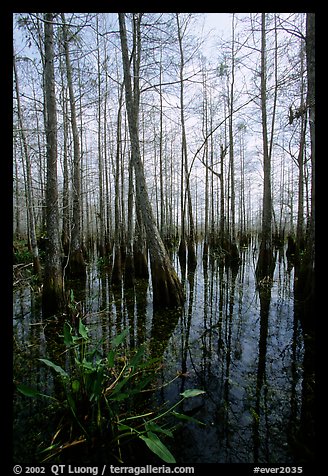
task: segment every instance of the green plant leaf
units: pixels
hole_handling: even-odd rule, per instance
[[[124,340],[128,334],[129,332],[129,328],[126,328],[112,340],[111,345],[114,348],[118,347]]]
[[[74,293],[73,289],[70,289],[70,294],[69,298],[70,304],[74,305]]]
[[[88,340],[88,329],[82,322],[80,318],[79,323],[79,333],[83,339]]]
[[[148,431],[147,433],[147,437],[143,435],[139,435],[139,438],[143,440],[151,451],[161,458],[161,459],[167,463],[176,463],[176,461],[174,457],[170,451],[168,449],[162,442],[155,433]]]
[[[96,369],[93,363],[89,361],[85,358],[84,357],[82,362],[79,362],[77,361],[81,367],[85,370],[89,372],[94,372]]]
[[[119,392],[117,396],[116,393],[111,399],[115,401],[121,401],[126,399],[130,397],[131,395],[131,393],[126,393],[120,392],[120,394]]]
[[[38,392],[36,389],[33,389],[29,387],[24,384],[17,385],[17,390],[25,396],[33,398],[38,397],[44,397],[52,400],[57,401],[56,398],[53,397],[49,395]]]
[[[151,422],[146,422],[145,427],[147,431],[150,431],[164,434],[170,437],[173,437],[173,434],[171,430],[163,428],[154,422],[149,421]]]
[[[107,358],[108,365],[111,369],[114,365],[116,352],[113,350],[112,350],[108,353]]]
[[[75,379],[75,380],[72,381],[72,391],[74,392],[78,392],[80,388],[80,383],[79,381]]]
[[[17,385],[17,390],[24,395],[28,397],[33,397],[40,396],[40,393],[35,389],[33,389],[29,387],[24,384],[19,384],[21,385]]]
[[[52,368],[64,379],[69,379],[69,375],[59,366],[55,364],[47,359],[40,358],[37,360],[39,360],[48,366]]]
[[[127,430],[131,432],[131,433],[133,432],[133,428],[127,425],[119,423],[118,426],[118,430],[121,431],[127,431]]]
[[[71,393],[67,393],[66,397],[71,410],[76,418],[76,405],[75,401],[72,396]]]
[[[189,398],[204,394],[206,393],[205,391],[197,389],[189,389],[179,394],[185,398]]]
[[[66,322],[64,323],[63,332],[64,342],[66,346],[69,346],[73,344],[74,342],[72,335],[72,328],[70,324]]]
[[[129,362],[129,367],[135,368],[139,363],[143,356],[145,351],[145,347],[143,346],[141,346],[137,352],[132,358]]]
[[[199,424],[204,426],[206,425],[202,422],[188,415],[182,414],[175,411],[172,411],[172,415],[181,420],[182,420]]]

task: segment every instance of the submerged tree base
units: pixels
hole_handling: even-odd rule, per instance
[[[70,254],[69,261],[67,267],[67,273],[70,278],[80,278],[85,276],[86,274],[86,264],[83,255],[82,250],[79,249],[74,251]]]
[[[267,243],[266,241],[262,241],[260,247],[258,259],[255,272],[257,281],[258,283],[265,278],[269,277],[272,278],[274,270],[275,264],[275,260],[273,251],[272,246]]]
[[[54,315],[64,310],[66,305],[66,302],[64,294],[63,285],[61,277],[53,276],[49,277],[45,276],[43,289],[42,300],[42,307],[43,317],[49,317]]]
[[[120,244],[119,246],[115,246],[115,250],[113,266],[112,271],[111,280],[112,284],[121,284],[123,276],[122,257],[121,249]]]
[[[153,303],[155,308],[166,307],[170,308],[183,306],[185,298],[183,288],[175,271],[168,259],[161,263],[155,262],[151,263],[153,294]]]
[[[150,278],[149,277],[148,264],[146,251],[144,251],[135,245],[134,248],[134,256],[133,254],[134,262],[134,266],[135,278],[146,279]]]
[[[188,244],[188,270],[192,272],[195,271],[197,263],[197,258],[195,250],[195,244],[193,240],[189,239]]]
[[[134,258],[132,252],[128,252],[126,258],[124,270],[124,285],[126,288],[133,287],[135,283],[135,279]]]
[[[187,251],[186,242],[184,238],[181,238],[180,245],[179,244],[178,254],[179,260],[181,267],[185,268],[186,267],[187,257]]]
[[[232,241],[228,240],[226,244],[225,245],[225,264],[228,266],[234,267],[239,265],[240,264],[240,260],[239,251],[236,243]]]

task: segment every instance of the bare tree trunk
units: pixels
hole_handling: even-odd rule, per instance
[[[232,39],[231,62],[231,73],[230,96],[228,100],[229,112],[229,154],[230,176],[231,207],[231,228],[228,245],[229,249],[227,251],[226,259],[229,263],[234,264],[239,261],[239,253],[236,242],[235,215],[235,181],[234,158],[234,140],[233,121],[234,93],[235,71],[235,42],[234,13],[232,19]]]
[[[233,117],[234,95],[235,68],[234,47],[234,14],[232,14],[232,30],[231,71],[230,95],[228,95],[228,101],[229,123],[229,154],[230,176],[231,207],[231,239],[234,244],[236,239],[235,224],[235,195],[234,172],[234,145],[233,122]]]
[[[147,240],[150,254],[152,275],[153,293],[154,306],[166,306],[171,307],[183,305],[184,300],[184,294],[182,286],[174,269],[165,248],[157,228],[152,208],[149,199],[143,165],[141,158],[139,141],[138,122],[139,89],[136,82],[140,79],[134,75],[135,94],[132,93],[131,75],[124,14],[119,12],[120,33],[125,86],[126,104],[128,116],[128,120],[131,146],[131,154],[135,172],[137,187],[137,201],[140,209],[147,234]],[[138,55],[136,59],[140,62],[140,23],[141,17],[140,14],[138,18],[137,37],[138,47],[134,49],[134,55]]]
[[[262,225],[260,250],[256,270],[256,274],[258,281],[267,276],[271,276],[273,269],[272,236],[271,227],[272,229],[272,208],[271,185],[271,164],[268,139],[267,118],[267,84],[266,47],[266,14],[262,12],[261,46],[261,102],[262,124],[263,154],[264,185],[263,192]]]
[[[57,177],[57,126],[56,107],[55,86],[54,63],[54,50],[53,17],[53,13],[45,13],[44,37],[45,35],[45,72],[44,79],[47,116],[46,127],[47,151],[47,172],[46,195],[47,219],[47,238],[48,244],[45,262],[43,294],[42,299],[43,312],[45,316],[52,315],[63,309],[65,301],[64,294],[61,255],[61,244],[59,230],[58,192]]]
[[[116,129],[117,133],[116,142],[116,155],[115,178],[115,205],[114,216],[115,220],[114,241],[114,259],[113,263],[112,276],[111,275],[112,282],[118,284],[122,282],[123,273],[122,264],[122,218],[123,211],[121,206],[122,200],[120,200],[121,195],[120,180],[121,175],[120,171],[123,166],[122,162],[121,139],[122,117],[122,108],[123,86],[119,92],[119,105],[117,115],[117,124]]]
[[[180,111],[182,135],[181,154],[182,159],[181,176],[181,180],[182,184],[185,176],[186,184],[186,194],[188,203],[189,232],[187,237],[188,261],[188,267],[192,270],[195,268],[197,261],[195,250],[195,239],[194,222],[192,210],[192,203],[189,182],[188,160],[187,149],[187,143],[185,123],[184,108],[184,57],[182,41],[184,32],[182,30],[179,20],[179,13],[176,13],[176,17],[178,30],[178,34],[180,57],[180,70],[179,74],[180,86]],[[181,254],[183,250],[185,238],[185,213],[186,201],[182,185],[181,189],[181,198],[182,202],[181,206],[182,212],[182,231],[183,231],[181,239],[182,242],[181,247]]]
[[[159,80],[160,84],[159,88],[160,106],[160,122],[159,151],[160,183],[160,232],[163,240],[167,240],[167,231],[165,233],[165,229],[167,230],[167,225],[165,219],[165,206],[164,199],[163,170],[163,108],[162,85],[162,50],[161,48],[160,67],[160,76]]]
[[[14,191],[15,197],[15,210],[14,214],[15,226],[15,231],[14,235],[15,239],[19,240],[21,237],[21,230],[20,209],[20,204],[19,195],[20,195],[18,175],[18,166],[16,154],[14,154],[15,178],[14,176],[15,184],[15,193]]]
[[[208,162],[208,141],[206,141],[205,150],[204,149],[205,161],[205,205],[204,230],[204,234],[203,257],[203,262],[207,264],[208,257],[209,229],[209,185]],[[202,123],[203,135],[206,139],[208,135],[208,110],[207,87],[207,81],[205,68],[204,67],[203,78],[203,119]]]
[[[100,256],[103,257],[105,256],[105,236],[104,229],[105,225],[104,218],[104,204],[103,181],[103,169],[104,171],[103,162],[102,135],[101,124],[101,103],[102,99],[101,88],[102,81],[101,74],[100,50],[98,28],[98,16],[96,21],[97,37],[97,58],[98,100],[98,162],[99,184],[99,226],[98,251]],[[106,116],[106,107],[104,107],[104,121]],[[106,134],[106,130],[105,132],[104,137]],[[107,86],[107,79],[106,84]]]
[[[70,238],[70,214],[69,209],[70,205],[69,200],[69,181],[68,158],[68,99],[66,95],[66,90],[64,82],[63,73],[63,68],[61,68],[62,90],[62,99],[63,121],[63,191],[62,206],[63,210],[62,217],[62,232],[61,236],[63,249],[66,256],[68,256],[69,252]]]
[[[45,207],[45,195],[44,191],[45,175],[45,157],[43,141],[41,141],[42,134],[37,134],[38,156],[39,160],[38,163],[39,171],[39,175],[38,179],[40,183],[39,191],[40,195],[38,198],[39,206],[41,210],[40,217],[40,223],[38,226],[38,220],[36,217],[36,226],[39,231],[39,235],[43,235],[45,231],[46,216]],[[39,122],[39,118],[37,108],[37,94],[35,90],[35,86],[33,83],[32,88],[33,92],[33,96],[35,107],[36,128],[39,132],[41,128]]]
[[[225,149],[222,143],[220,146],[220,228],[219,226],[220,234],[220,244],[222,249],[224,246],[226,232],[225,207],[225,196],[224,189],[225,185],[224,172],[224,159],[226,155],[227,149],[226,147]]]
[[[128,212],[127,235],[126,258],[124,272],[124,283],[125,287],[133,287],[135,280],[134,260],[133,251],[133,235],[134,237],[133,228],[133,198],[134,194],[133,185],[133,165],[130,157],[129,164],[129,175],[128,198]]]
[[[73,179],[73,211],[71,233],[69,264],[68,268],[70,275],[78,277],[78,276],[85,277],[86,266],[84,260],[82,249],[81,210],[82,212],[81,175],[81,153],[79,135],[77,124],[77,119],[73,86],[72,73],[70,58],[67,27],[65,19],[65,14],[61,13],[63,25],[64,44],[66,65],[67,79],[69,94],[71,114],[71,120],[73,140],[73,154],[74,158]]]
[[[109,167],[109,159],[107,151],[104,156],[105,162],[105,193],[106,201],[105,199],[106,213],[106,224],[105,241],[105,245],[106,253],[109,253],[111,250],[112,221],[111,198],[111,182],[109,179],[110,168]]]
[[[302,258],[295,264],[294,293],[298,317],[301,323],[305,346],[303,367],[306,371],[302,383],[302,401],[299,434],[299,438],[303,447],[309,448],[311,453],[315,455],[315,438],[316,430],[313,417],[316,411],[315,384],[316,380],[315,351],[315,335],[316,331],[315,318],[317,307],[315,303],[315,182],[315,13],[306,13],[306,44],[307,66],[307,102],[310,136],[312,173],[311,182],[311,204],[305,248]]]
[[[302,308],[300,312],[303,330],[308,334],[314,335],[314,328],[313,319],[315,295],[314,290],[315,250],[315,172],[315,13],[308,13],[306,19],[306,44],[307,66],[307,103],[310,134],[311,156],[312,173],[311,182],[311,200],[310,213],[304,251],[295,264],[295,279],[294,286],[296,299],[300,303]],[[309,382],[309,393],[313,391]]]
[[[23,122],[20,102],[20,98],[17,69],[16,67],[15,54],[13,57],[13,62],[15,81],[16,94],[19,124],[21,131],[21,135],[26,165],[27,194],[28,210],[28,226],[30,242],[32,251],[33,261],[33,269],[35,274],[39,276],[41,275],[41,271],[35,225],[35,216],[33,200],[32,183],[32,178],[31,165],[28,150],[27,140],[25,135]]]
[[[310,259],[314,267],[315,245],[315,13],[307,13],[306,32],[306,43],[307,65],[307,81],[308,85],[307,98],[307,103],[309,111],[310,142],[311,144],[311,163],[312,167],[311,184],[311,214],[309,222],[308,241],[308,248],[310,251]]]
[[[297,159],[299,176],[298,177],[298,209],[297,218],[296,239],[296,243],[299,250],[302,251],[304,247],[304,156],[305,150],[306,136],[307,114],[303,114],[301,118],[300,142],[298,155]],[[302,75],[301,88],[301,106],[304,102],[303,99],[304,98],[303,89],[303,77]],[[301,62],[303,65],[303,60]]]
[[[245,247],[248,243],[248,232],[246,226],[246,216],[245,183],[245,146],[244,139],[245,135],[246,125],[242,124],[239,128],[240,136],[240,147],[241,169],[241,176],[240,199],[240,245]]]

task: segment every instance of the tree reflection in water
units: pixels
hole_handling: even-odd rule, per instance
[[[202,243],[198,247],[199,262],[194,272],[181,268],[180,276],[186,291],[185,307],[175,311],[153,312],[150,282],[137,280],[132,289],[113,288],[108,273],[97,266],[96,261],[89,267],[85,285],[74,289],[75,300],[80,306],[74,310],[81,314],[94,339],[103,339],[103,353],[108,352],[108,341],[127,326],[131,328],[127,344],[131,349],[147,343],[151,355],[162,356],[163,366],[158,376],[159,381],[168,382],[179,373],[180,377],[157,393],[158,403],[178,400],[179,393],[189,388],[200,388],[206,390],[206,396],[186,400],[183,410],[205,423],[205,428],[189,422],[176,431],[174,447],[176,459],[180,464],[207,463],[301,463],[313,458],[313,437],[314,337],[304,322],[308,322],[301,313],[307,312],[299,299],[294,300],[295,282],[295,270],[280,256],[272,277],[265,280],[257,287],[255,276],[255,261],[251,248],[241,250],[241,264],[234,268],[226,266],[213,257],[207,262],[201,260]],[[55,359],[62,352],[59,348],[60,321],[52,326],[45,322],[31,292],[21,290],[15,295],[14,322],[15,355],[14,366],[15,381],[38,387],[47,393],[55,390],[51,372],[38,364],[38,357]],[[18,394],[15,398],[15,425],[16,451],[23,451],[23,441],[34,414],[40,409]],[[30,455],[39,440],[35,437],[35,441],[25,445]],[[179,259],[175,256],[177,269]]]

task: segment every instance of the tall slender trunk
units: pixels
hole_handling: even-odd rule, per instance
[[[61,257],[62,258],[59,221],[58,196],[57,171],[57,120],[55,86],[54,61],[54,46],[53,13],[45,13],[44,35],[45,45],[45,72],[44,77],[46,108],[46,113],[47,167],[46,200],[47,214],[47,238],[48,244],[45,262],[43,294],[42,299],[43,312],[45,316],[54,314],[63,309],[64,303],[64,292]]]
[[[206,264],[208,258],[209,226],[209,185],[208,162],[208,141],[206,141],[205,150],[204,149],[205,161],[205,207],[204,214],[205,212],[204,221],[204,235],[203,256],[203,260]],[[207,88],[206,73],[204,70],[203,75],[203,119],[202,123],[203,129],[203,137],[207,138],[208,134],[208,109]],[[212,144],[212,137],[211,142]]]
[[[230,181],[231,203],[231,238],[233,244],[236,240],[235,219],[235,200],[234,159],[234,143],[233,118],[234,96],[235,69],[235,49],[234,30],[235,32],[234,23],[234,13],[232,16],[232,29],[231,62],[231,75],[230,92],[228,104],[229,114],[229,153],[230,175]]]
[[[234,142],[233,118],[234,110],[234,94],[235,72],[235,30],[234,23],[235,19],[233,13],[232,18],[232,29],[231,64],[231,81],[230,86],[229,109],[229,154],[230,176],[231,207],[231,227],[228,245],[229,248],[226,257],[228,263],[235,264],[239,259],[239,251],[236,243],[235,204],[235,171]]]
[[[310,193],[311,197],[310,216],[308,220],[304,252],[299,257],[295,264],[295,279],[294,284],[295,298],[301,305],[300,318],[304,332],[314,337],[315,329],[313,317],[315,311],[314,307],[315,299],[315,291],[314,287],[315,283],[314,275],[315,267],[315,224],[314,220],[315,216],[315,138],[315,14],[308,13],[306,19],[306,45],[307,67],[307,102],[310,137],[312,174],[311,181],[311,189]],[[310,396],[314,390],[310,381],[306,390]]]
[[[134,195],[133,184],[133,165],[130,157],[129,162],[129,172],[128,195],[128,214],[127,231],[126,258],[124,272],[124,283],[125,287],[131,287],[134,285],[135,277],[134,265],[133,248],[133,235],[134,237],[133,228],[133,199]]]
[[[173,267],[157,228],[152,208],[150,203],[140,151],[138,126],[139,94],[139,89],[138,85],[139,77],[135,74],[138,68],[134,70],[134,96],[132,92],[131,75],[124,13],[118,13],[119,21],[125,88],[126,104],[131,145],[131,155],[136,177],[137,200],[147,234],[147,239],[150,255],[152,275],[153,293],[154,306],[166,306],[171,307],[183,305],[184,299],[184,295],[182,286]],[[134,48],[134,55],[137,55],[136,59],[139,67],[140,57],[140,26],[141,16],[139,15],[137,21],[137,30],[136,34],[137,48]]]
[[[181,251],[183,251],[185,236],[185,219],[186,197],[187,197],[188,208],[189,230],[187,238],[188,260],[188,267],[194,269],[197,262],[195,251],[195,237],[194,222],[192,210],[192,204],[189,180],[188,162],[186,129],[185,124],[184,101],[184,56],[182,40],[183,40],[183,34],[179,19],[179,13],[176,13],[176,17],[178,30],[178,34],[180,58],[180,69],[179,73],[180,87],[180,114],[182,138],[181,147],[181,196],[182,224]],[[185,187],[185,195],[183,192],[183,181],[186,180]]]
[[[307,103],[310,134],[311,172],[311,190],[309,191],[311,198],[310,212],[304,252],[295,265],[294,289],[297,317],[300,321],[304,338],[304,358],[303,362],[304,376],[302,384],[302,401],[299,432],[298,436],[303,447],[309,448],[311,453],[315,454],[315,439],[316,430],[313,417],[316,411],[316,389],[315,385],[316,379],[316,367],[315,363],[316,347],[316,315],[317,307],[315,301],[315,221],[315,13],[306,13],[306,46],[307,68]]]
[[[271,247],[271,235],[272,213],[271,182],[271,165],[268,144],[267,112],[267,93],[266,48],[266,22],[265,13],[262,13],[261,60],[261,103],[262,125],[263,156],[264,181],[263,198],[262,221],[262,240],[266,243],[268,247]]]
[[[21,237],[21,229],[20,208],[20,192],[18,176],[18,166],[17,157],[15,153],[14,154],[14,160],[15,174],[14,178],[15,182],[15,193],[14,191],[15,207],[14,217],[15,223],[15,230],[14,237],[19,240]],[[15,146],[16,148],[16,143]]]
[[[307,104],[309,112],[308,118],[309,118],[311,153],[311,164],[312,168],[311,181],[311,213],[309,223],[307,239],[308,243],[307,247],[310,253],[310,261],[312,262],[312,266],[314,267],[315,245],[315,13],[307,13],[306,28],[306,44],[307,66],[307,83],[308,87],[307,96]]]
[[[266,14],[262,12],[261,45],[261,103],[262,125],[263,155],[264,187],[263,185],[262,219],[261,242],[256,271],[257,280],[260,280],[266,276],[271,276],[273,271],[272,234],[271,230],[272,226],[272,208],[271,185],[271,159],[269,149],[267,121],[267,73],[266,50]]]
[[[160,84],[159,88],[160,104],[160,120],[159,143],[159,163],[160,171],[159,169],[160,179],[160,232],[163,239],[167,238],[166,237],[166,232],[164,237],[165,217],[165,209],[164,196],[163,173],[163,108],[162,85],[162,50],[161,48],[160,67],[160,78],[159,80]]]
[[[224,170],[224,157],[225,159],[227,149],[220,143],[220,228],[219,226],[220,232],[220,244],[222,249],[225,241],[226,230],[225,207],[225,196],[224,189],[225,185]],[[214,206],[213,209],[214,211]]]
[[[68,157],[68,99],[66,95],[66,89],[63,76],[64,72],[62,67],[61,69],[62,91],[62,99],[63,121],[63,187],[62,210],[63,208],[62,217],[62,232],[61,236],[63,249],[66,256],[68,256],[69,251],[70,237],[70,218],[69,205],[70,207],[69,198],[69,180]]]
[[[122,282],[123,273],[122,264],[122,255],[121,251],[122,239],[122,221],[121,219],[123,212],[121,208],[121,202],[120,198],[121,194],[120,187],[120,171],[123,166],[121,163],[123,155],[121,149],[121,139],[122,107],[122,103],[123,87],[119,93],[119,106],[117,116],[117,129],[115,166],[115,210],[114,214],[115,220],[114,243],[114,259],[113,263],[112,276],[111,275],[112,282],[118,284]]]
[[[305,149],[306,135],[307,113],[301,119],[300,142],[298,155],[297,159],[298,167],[298,205],[297,220],[296,235],[296,239],[297,247],[302,251],[304,244],[304,155]],[[303,98],[303,94],[301,94],[301,98]]]
[[[100,60],[100,51],[98,25],[98,15],[97,17],[96,23],[97,37],[97,70],[98,102],[98,163],[99,185],[99,211],[98,215],[99,219],[99,226],[98,251],[100,256],[103,257],[105,256],[105,252],[104,215],[104,204],[103,181],[103,169],[104,171],[103,162],[102,133],[102,119],[101,121],[102,113],[101,111],[102,97],[101,87],[102,83],[101,70],[102,68]],[[104,121],[106,116],[106,107],[104,107]],[[105,137],[106,130],[104,135]]]
[[[32,174],[27,141],[24,129],[20,100],[18,77],[16,65],[15,54],[13,57],[13,64],[15,80],[15,84],[18,115],[21,136],[26,165],[27,194],[28,212],[28,228],[31,247],[32,251],[33,261],[33,269],[35,274],[41,276],[41,268],[40,264],[37,240],[36,234],[35,219],[35,215],[33,199],[32,184]]]
[[[81,154],[80,141],[77,123],[77,118],[73,86],[72,73],[72,68],[70,58],[67,27],[65,19],[65,14],[61,12],[63,27],[64,45],[66,65],[67,81],[68,85],[71,115],[71,121],[73,141],[73,155],[74,159],[73,176],[73,211],[71,233],[69,264],[68,268],[70,275],[84,277],[86,268],[82,250],[82,234],[81,219],[82,215],[81,172]]]
[[[45,168],[44,159],[45,158],[43,141],[41,139],[42,135],[41,132],[37,134],[37,138],[38,156],[39,160],[38,162],[39,174],[38,179],[40,183],[39,186],[40,194],[38,202],[41,210],[40,217],[40,221],[39,226],[36,218],[36,227],[37,225],[41,236],[45,231],[46,215],[45,208],[45,204],[44,181],[45,183],[44,174]],[[35,102],[35,110],[36,128],[38,132],[41,131],[41,127],[38,114],[37,107],[37,95],[34,84],[32,85],[34,104]]]

